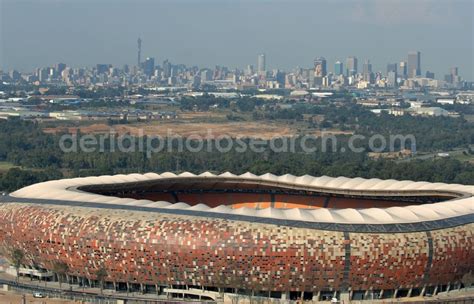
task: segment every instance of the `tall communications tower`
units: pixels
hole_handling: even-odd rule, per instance
[[[140,37],[139,37],[137,41],[138,46],[137,67],[140,67],[141,61],[141,47],[142,41]]]

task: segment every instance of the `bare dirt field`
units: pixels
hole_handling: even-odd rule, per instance
[[[217,118],[225,118],[227,114],[226,112],[212,112],[208,111],[206,112],[180,112],[179,115],[180,119],[191,120],[209,119],[212,118],[216,119]]]
[[[74,133],[79,132],[83,134],[100,134],[114,132],[121,135],[128,134],[139,136],[145,135],[164,136],[181,136],[186,137],[191,135],[195,136],[198,135],[204,137],[211,136],[226,136],[243,138],[244,137],[267,139],[275,137],[283,137],[292,136],[303,133],[309,135],[320,136],[322,131],[316,130],[300,130],[297,125],[281,124],[265,122],[266,123],[252,122],[237,122],[215,123],[179,122],[164,122],[156,123],[154,122],[149,124],[122,124],[110,126],[102,123],[98,123],[84,126],[72,127],[66,127],[46,128],[43,132],[50,133],[57,133],[61,132]],[[352,132],[336,131],[325,131],[325,134],[352,134]]]

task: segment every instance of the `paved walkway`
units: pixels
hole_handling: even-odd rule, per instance
[[[188,303],[193,302],[192,300],[187,301],[181,300],[168,300],[166,295],[147,294],[143,294],[139,292],[132,292],[128,293],[121,291],[121,292],[105,289],[101,292],[100,288],[84,288],[77,285],[71,285],[64,283],[60,286],[59,282],[43,282],[36,280],[32,280],[20,276],[19,283],[27,286],[33,290],[37,288],[39,290],[47,290],[53,293],[68,295],[74,295],[78,296],[82,295],[91,297],[95,297],[105,299],[117,299],[136,300],[145,301],[149,303],[153,303],[153,301],[159,302],[180,303]],[[5,273],[0,273],[0,281],[3,280],[11,282],[9,283],[14,283],[16,279],[15,277]],[[199,301],[194,301],[196,304]]]
[[[148,294],[144,294],[137,292],[131,292],[127,295],[124,291],[119,292],[107,289],[101,293],[100,288],[83,288],[76,285],[71,285],[64,283],[60,287],[58,282],[43,282],[27,279],[29,278],[20,277],[19,283],[29,286],[33,291],[35,288],[42,289],[47,289],[54,293],[66,295],[72,293],[78,295],[101,298],[105,300],[120,299],[142,301],[145,303],[162,303],[166,302],[171,303],[203,303],[196,300],[168,300],[165,295]],[[421,297],[375,300],[360,301],[354,300],[350,303],[439,303],[474,303],[474,288],[470,288],[459,291],[444,292],[432,297]],[[0,272],[0,285],[2,280],[8,281],[14,283],[16,277]],[[316,303],[329,303],[327,302],[313,302]]]

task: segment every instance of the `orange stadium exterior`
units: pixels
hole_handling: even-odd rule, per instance
[[[134,289],[152,293],[190,293],[194,290],[257,295],[291,299],[325,299],[335,296],[345,296],[350,299],[409,297],[461,287],[474,279],[474,186],[419,182],[354,178],[340,178],[264,174],[259,176],[248,173],[239,176],[228,173],[216,175],[207,172],[199,175],[188,173],[138,174],[79,178],[46,182],[24,188],[0,199],[0,245],[5,255],[19,248],[27,255],[21,269],[33,269],[49,274],[58,260],[68,265],[68,279],[72,284],[91,285],[97,282],[97,270],[103,268],[107,271],[106,287],[118,290]]]

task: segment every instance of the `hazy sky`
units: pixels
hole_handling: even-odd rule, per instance
[[[257,53],[266,52],[268,68],[290,69],[297,66],[310,67],[315,57],[326,56],[329,71],[333,71],[334,62],[352,55],[359,57],[359,69],[364,59],[370,59],[375,69],[385,71],[387,63],[406,59],[407,51],[416,50],[422,51],[422,74],[427,70],[436,72],[436,78],[442,78],[452,66],[458,66],[463,77],[474,81],[474,22],[473,18],[474,0],[417,0],[261,1],[207,1],[189,0],[185,1],[101,0],[0,0],[1,28],[0,64],[3,69],[15,68],[25,72],[37,67],[63,62],[73,67],[103,63],[119,65],[136,63],[138,35],[143,39],[142,59],[147,56],[154,57],[159,65],[166,57],[174,63],[212,67],[218,65],[243,68],[248,64],[256,65]]]

